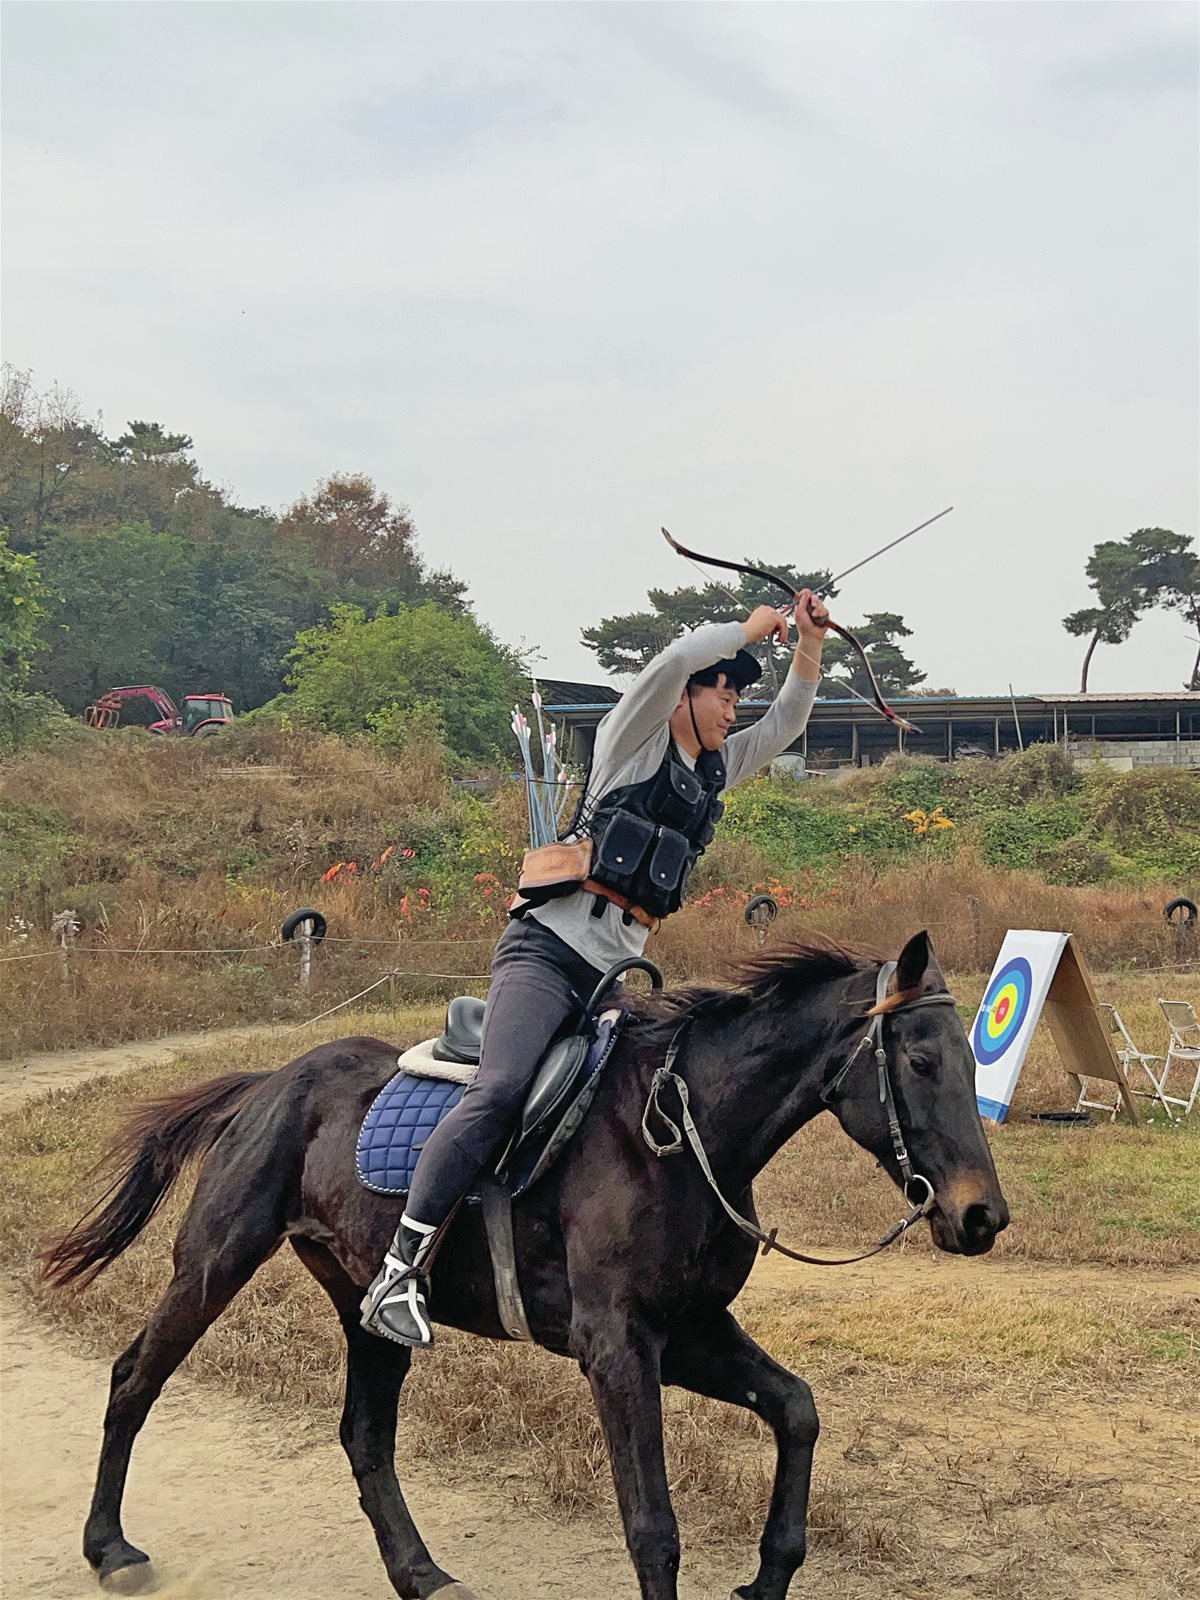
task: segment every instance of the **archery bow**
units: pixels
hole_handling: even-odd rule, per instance
[[[798,594],[791,582],[769,571],[745,564],[703,555],[682,545],[664,527],[661,531],[672,548],[683,557],[699,564],[728,570],[751,576],[780,588],[796,602]],[[864,645],[853,633],[830,619],[826,626],[847,642],[860,658],[869,681],[874,704],[884,718],[906,732],[918,733],[919,729],[896,711],[885,701]],[[844,577],[945,515],[953,507],[949,507],[872,554],[839,576]],[[828,589],[833,587],[836,579],[822,587]]]

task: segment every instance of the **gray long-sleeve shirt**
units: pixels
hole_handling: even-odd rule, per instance
[[[589,809],[612,790],[646,780],[660,768],[670,739],[669,720],[691,675],[735,655],[746,641],[741,623],[706,624],[676,640],[646,666],[615,707],[599,723],[585,804]],[[547,927],[599,971],[643,952],[649,931],[635,921],[626,924],[618,908],[609,905],[600,917],[592,916],[595,896],[580,892],[532,908],[526,913]],[[757,724],[729,735],[722,750],[726,771],[726,790],[744,781],[786,749],[804,731],[818,686],[790,670],[774,703]]]

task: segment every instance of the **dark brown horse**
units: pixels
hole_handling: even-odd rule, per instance
[[[639,1011],[610,1063],[588,1120],[553,1170],[514,1206],[520,1284],[536,1342],[581,1364],[604,1427],[628,1545],[645,1600],[675,1600],[681,1548],[664,1466],[660,1385],[673,1384],[753,1410],[773,1429],[779,1461],[755,1579],[735,1593],[742,1600],[782,1600],[805,1554],[809,1479],[819,1420],[808,1385],[774,1361],[743,1332],[728,1309],[748,1277],[756,1247],[727,1217],[690,1149],[663,1161],[650,1150],[640,1127],[654,1074],[672,1040],[697,1129],[720,1189],[735,1207],[753,1217],[751,1183],[772,1155],[828,1103],[845,1130],[899,1182],[903,1176],[880,1093],[886,1075],[911,1162],[932,1187],[931,1232],[939,1248],[968,1255],[987,1251],[1009,1218],[976,1108],[971,1050],[953,1005],[931,1000],[946,990],[924,933],[905,947],[882,1005],[876,999],[881,963],[834,947],[804,946],[753,964],[738,988],[680,990]],[[85,1526],[84,1555],[103,1580],[121,1572],[124,1588],[148,1558],[124,1538],[119,1511],[133,1442],[161,1388],[209,1325],[285,1238],[328,1293],[344,1328],[349,1354],[341,1436],[392,1585],[401,1597],[471,1600],[471,1592],[436,1565],[409,1516],[394,1469],[397,1405],[412,1353],[359,1328],[359,1301],[393,1232],[402,1203],[371,1195],[355,1181],[355,1138],[367,1106],[395,1068],[396,1047],[367,1037],[321,1045],[276,1072],[233,1074],[148,1104],[136,1113],[115,1150],[121,1169],[108,1195],[47,1254],[46,1275],[60,1285],[98,1273],[137,1237],[191,1157],[206,1157],[175,1247],[173,1279],[144,1329],[114,1364],[94,1500]],[[435,1320],[487,1338],[504,1338],[478,1207],[460,1211],[435,1266],[430,1303]],[[875,1010],[887,1071],[863,1043]],[[664,1084],[662,1108],[681,1121],[677,1086]]]

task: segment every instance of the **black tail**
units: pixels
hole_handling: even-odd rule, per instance
[[[78,1280],[89,1283],[134,1241],[157,1212],[189,1160],[206,1154],[240,1111],[252,1087],[271,1074],[262,1071],[229,1074],[174,1093],[148,1100],[138,1107],[113,1142],[99,1166],[117,1169],[115,1178],[96,1204],[58,1240],[41,1253],[41,1279],[59,1288]]]

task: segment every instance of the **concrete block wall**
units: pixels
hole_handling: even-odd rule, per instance
[[[1200,739],[1136,741],[1102,741],[1078,740],[1071,738],[1068,746],[1071,756],[1080,761],[1096,760],[1119,770],[1133,770],[1146,767],[1178,767],[1186,769],[1200,769]]]

